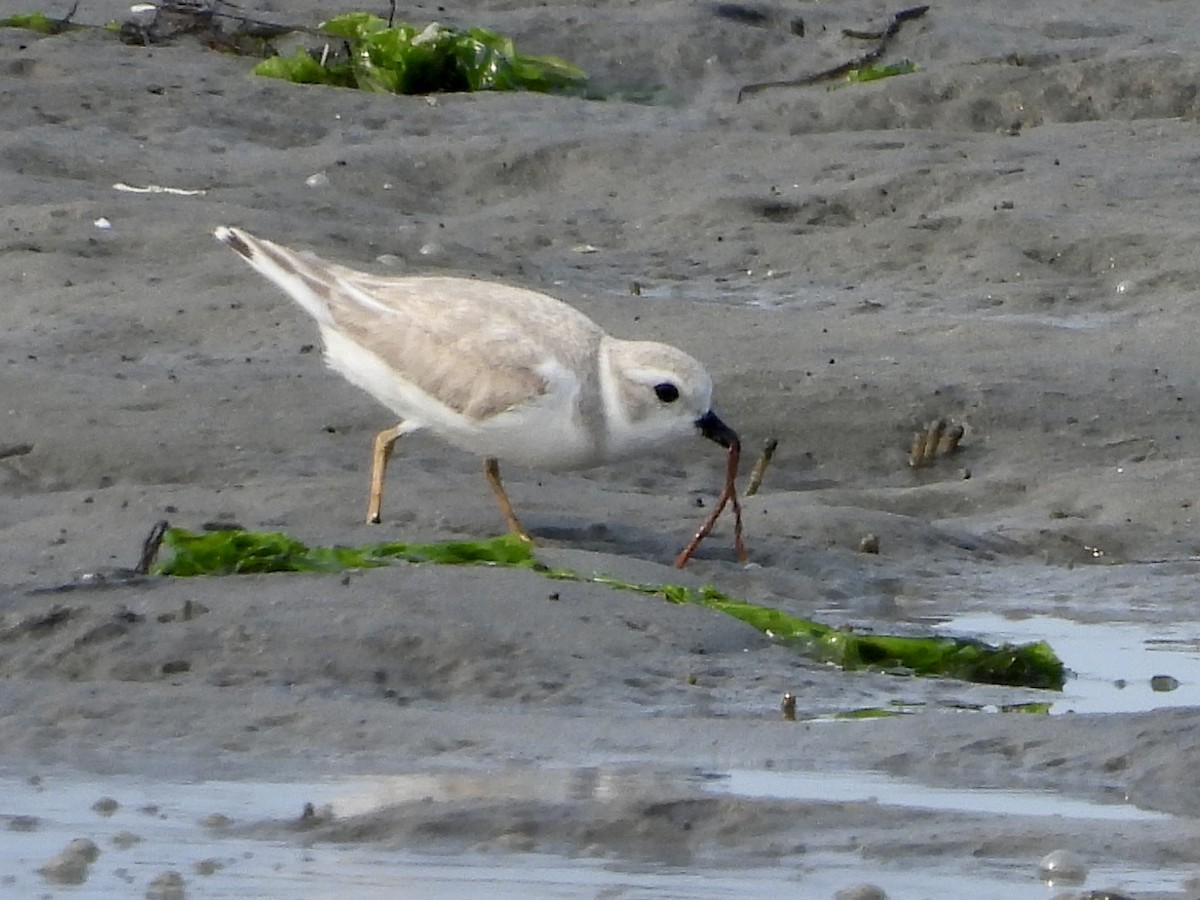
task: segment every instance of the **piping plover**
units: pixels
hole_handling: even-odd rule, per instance
[[[221,226],[213,234],[296,301],[318,324],[328,365],[400,417],[400,422],[375,437],[367,521],[379,523],[385,469],[398,438],[424,427],[451,444],[485,458],[484,470],[510,530],[528,540],[499,479],[499,460],[549,470],[584,469],[647,453],[697,432],[736,453],[739,437],[711,409],[712,382],[702,365],[686,353],[663,343],[614,339],[583,314],[555,298],[525,289],[467,278],[440,276],[385,277],[355,271],[253,236],[239,229]]]

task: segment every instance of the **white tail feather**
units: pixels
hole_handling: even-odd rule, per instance
[[[286,248],[232,227],[220,226],[214,230],[214,236],[232,249],[263,276],[280,287],[307,312],[322,325],[332,326],[334,322],[327,298],[331,286],[329,275],[319,260],[311,260]]]

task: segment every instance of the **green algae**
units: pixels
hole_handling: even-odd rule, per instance
[[[1066,669],[1046,641],[995,646],[975,639],[940,636],[921,637],[862,633],[793,616],[780,610],[736,599],[709,585],[697,589],[675,584],[643,584],[624,582],[607,576],[546,567],[537,561],[529,544],[511,534],[486,540],[425,543],[389,542],[350,547],[310,547],[285,534],[227,530],[198,534],[170,527],[162,540],[170,554],[150,570],[157,575],[188,576],[288,572],[333,572],[386,565],[394,561],[449,565],[488,565],[525,568],[554,579],[601,584],[617,589],[661,597],[670,603],[699,605],[732,616],[810,657],[849,670],[868,668],[924,676],[942,676],[975,682],[1062,690]]]
[[[54,19],[41,12],[15,14],[0,19],[0,27],[6,27],[23,29],[46,35],[54,35],[80,26],[73,25],[66,19]]]
[[[325,55],[319,60],[305,50],[298,50],[293,56],[268,58],[254,67],[255,74],[308,84],[322,84],[395,94],[425,94],[437,92],[492,91],[533,91],[542,92],[582,90],[587,80],[584,71],[557,57],[518,54],[512,39],[485,28],[455,28],[434,23],[424,28],[400,22],[391,27],[384,19],[362,11],[331,18],[319,26],[319,31],[344,41],[348,52]]]

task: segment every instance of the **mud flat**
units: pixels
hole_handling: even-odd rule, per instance
[[[1063,3],[933,8],[898,34],[887,59],[915,61],[917,72],[866,84],[770,89],[736,101],[739,86],[821,70],[863,52],[842,30],[880,28],[896,10],[865,4],[754,5],[761,17],[698,3],[459,4],[435,12],[444,22],[493,26],[530,53],[556,53],[585,68],[606,100],[503,94],[397,98],[253,78],[248,61],[187,42],[131,48],[96,28],[47,37],[0,28],[0,196],[4,197],[0,266],[0,754],[5,890],[58,892],[37,870],[79,836],[98,846],[84,884],[113,896],[209,886],[232,897],[349,886],[359,895],[496,893],[777,896],[782,885],[819,897],[867,881],[895,896],[1047,896],[1038,865],[1051,849],[1078,854],[1087,877],[1052,890],[1192,897],[1198,870],[1197,542],[1193,508],[1200,486],[1196,325],[1198,15],[1189,4]],[[669,568],[720,486],[722,456],[699,440],[661,457],[569,476],[506,469],[509,492],[550,563],[631,580],[701,584],[813,619],[882,631],[1051,639],[1080,675],[1061,694],[824,668],[719,613],[517,571],[403,565],[344,574],[129,581],[95,576],[132,563],[152,522],[241,524],[323,544],[486,537],[502,528],[474,459],[414,436],[393,465],[382,526],[362,525],[371,438],[389,416],[321,365],[309,321],[210,237],[228,223],[362,269],[493,277],[560,295],[616,334],[669,340],[708,363],[721,413],[752,447],[781,442],[760,494],[745,503],[751,565],[739,565],[721,526],[682,575]],[[960,450],[917,470],[907,465],[913,433],[939,417],[965,426]],[[274,15],[310,25],[350,4],[299,2]],[[127,14],[123,3],[82,3],[75,18],[94,25]],[[1029,702],[1048,704],[1046,716],[999,712]],[[796,722],[781,719],[782,693],[798,697]],[[132,193],[115,184],[204,192]]]

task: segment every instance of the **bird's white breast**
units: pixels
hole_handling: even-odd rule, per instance
[[[392,411],[413,429],[426,428],[451,444],[481,456],[489,456],[512,463],[553,470],[588,468],[608,462],[605,435],[587,427],[578,411],[582,383],[576,372],[549,360],[538,371],[547,381],[547,390],[488,418],[477,419],[461,414],[400,376],[395,369],[336,329],[321,328],[327,365]],[[486,370],[477,377],[487,379]]]

